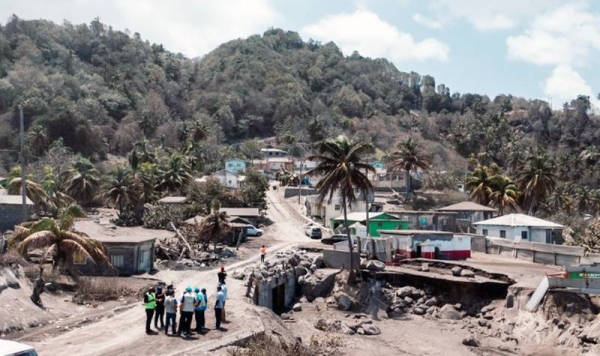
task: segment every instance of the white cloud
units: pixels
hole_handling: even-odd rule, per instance
[[[600,108],[600,103],[596,98],[591,88],[581,76],[578,72],[568,65],[559,65],[553,70],[551,75],[544,83],[544,91],[545,95],[550,96],[555,104],[556,103],[561,104],[565,102],[569,102],[574,99],[579,95],[585,95],[590,96],[590,100],[596,108]]]
[[[83,0],[21,0],[0,6],[0,22],[14,13],[24,19],[42,18],[61,23],[65,19],[73,23],[89,22],[99,15],[103,22],[119,30],[129,29],[133,32],[139,32],[143,38],[152,42],[161,43],[169,50],[183,53],[188,56],[196,56],[206,54],[220,44],[229,40],[264,32],[268,27],[276,26],[282,17],[271,5],[269,0],[231,0],[223,1],[201,0],[109,0],[105,1]]]
[[[565,5],[536,18],[530,26],[521,35],[508,37],[506,42],[508,47],[508,55],[510,59],[520,60],[541,65],[582,65],[589,59],[591,52],[600,50],[600,16],[589,12],[588,7],[584,2]]]
[[[434,0],[429,7],[434,14],[437,20],[444,23],[449,21],[462,19],[472,24],[477,30],[482,31],[503,30],[513,28],[522,21],[532,17],[539,13],[540,9],[546,9],[554,7],[561,0]]]
[[[303,36],[323,41],[334,41],[347,56],[355,50],[364,56],[375,57],[384,57],[394,61],[417,60],[426,60],[433,59],[443,61],[447,60],[449,56],[449,45],[431,37],[421,41],[415,41],[411,35],[400,31],[395,27],[379,18],[377,14],[363,9],[350,14],[344,13],[326,17],[314,24],[305,27],[300,31]]]
[[[414,15],[413,16],[413,20],[417,23],[426,27],[433,29],[440,29],[444,28],[442,22],[426,17],[418,13]]]

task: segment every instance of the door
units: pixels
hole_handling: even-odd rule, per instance
[[[151,270],[152,263],[151,259],[151,250],[149,247],[145,247],[140,249],[140,256],[138,266],[138,273],[146,272],[150,272]]]

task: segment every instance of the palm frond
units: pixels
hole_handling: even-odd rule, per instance
[[[19,251],[22,255],[26,255],[29,250],[37,248],[49,247],[54,244],[58,241],[58,237],[51,231],[46,230],[33,233],[21,242],[18,246]]]

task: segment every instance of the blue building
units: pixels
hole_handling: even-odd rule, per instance
[[[225,161],[225,170],[229,171],[236,174],[242,171],[246,170],[246,162],[240,159],[234,158]]]

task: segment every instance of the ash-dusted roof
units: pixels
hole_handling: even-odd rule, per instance
[[[493,208],[486,206],[470,201],[465,201],[459,203],[444,207],[436,210],[441,211],[452,211],[459,212],[457,211],[487,212],[495,212],[498,210]]]
[[[169,196],[171,197],[166,197],[159,200],[158,201],[159,203],[170,204],[182,204],[186,203],[187,199],[187,197],[183,196]]]
[[[147,229],[140,227],[119,227],[113,226],[112,228],[104,226],[89,220],[81,220],[74,223],[74,230],[87,234],[90,237],[103,243],[123,243],[136,244],[163,238],[172,237],[174,233],[166,230],[154,229]]]
[[[197,216],[190,218],[184,221],[185,224],[189,225],[193,225],[200,224],[203,222],[204,218],[203,216],[197,215]]]
[[[0,195],[0,204],[5,205],[22,205],[22,196],[20,195]],[[32,201],[28,198],[26,198],[26,204],[29,205],[34,205]]]
[[[452,232],[445,231],[429,230],[378,230],[381,234],[398,235],[438,235],[443,236],[448,235],[452,236],[455,234]]]
[[[523,214],[514,213],[474,223],[474,225],[485,226],[491,225],[492,226],[499,226],[522,227],[533,227],[552,228],[561,229],[565,226],[556,223],[531,216]]]
[[[354,213],[347,214],[347,219],[350,221],[366,221],[366,212],[352,212]],[[387,214],[385,215],[390,215],[390,214],[383,212],[369,212],[369,219],[373,219],[382,215]],[[344,216],[342,215],[338,217],[333,219],[333,220],[338,221],[342,221],[344,220]]]
[[[259,217],[260,213],[258,208],[222,208],[218,211],[222,212],[226,212],[228,216],[253,217]]]

